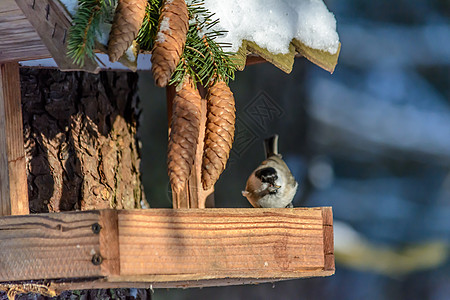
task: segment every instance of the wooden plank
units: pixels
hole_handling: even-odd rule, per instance
[[[246,41],[247,49],[252,53],[256,54],[261,57],[265,60],[271,63],[281,70],[288,74],[292,71],[294,60],[296,53],[294,45],[290,44],[289,47],[289,52],[285,54],[274,54],[266,49],[259,46],[254,42],[250,41]],[[251,65],[259,62],[246,59],[247,60],[247,64]]]
[[[326,255],[330,255],[333,251],[328,234],[324,230],[332,221],[331,209],[318,208],[296,208],[292,209],[162,209],[119,211],[109,210],[82,212],[74,212],[4,217],[0,217],[0,282],[21,281],[16,284],[42,284],[43,280],[54,290],[126,287],[201,287],[256,283],[291,279],[296,278],[333,275],[334,269],[327,265]]]
[[[67,57],[67,50],[69,29],[71,26],[71,18],[62,5],[58,0],[42,0],[38,1],[34,0],[16,0],[17,5],[20,7],[25,15],[36,30],[42,41],[45,44],[61,71],[66,71],[81,70],[79,66],[73,63],[71,58]],[[100,69],[94,61],[86,60],[82,70],[91,72],[98,73]]]
[[[17,5],[14,0],[0,0],[0,35],[1,39],[0,48],[0,62],[13,61],[50,57],[50,54],[33,27],[27,19],[21,10]]]
[[[178,276],[176,281],[173,280],[175,276],[168,276],[164,277],[160,276],[124,276],[104,278],[90,281],[62,282],[52,282],[49,287],[58,294],[64,291],[69,290],[98,289],[123,288],[185,288],[226,286],[239,285],[256,284],[303,278],[330,276],[334,274],[334,272],[321,270],[322,271],[308,271],[302,272],[299,276],[291,278],[237,278],[204,279],[198,280],[182,280],[181,277],[190,277],[189,275],[183,276]],[[160,280],[167,280],[165,281],[158,281]]]
[[[8,159],[7,137],[6,122],[5,109],[4,92],[6,88],[3,83],[3,80],[0,78],[0,216],[5,216],[11,214],[10,189],[9,184]],[[1,69],[0,71],[0,75],[1,77]]]
[[[20,215],[29,213],[28,193],[27,183],[26,164],[24,149],[23,131],[22,108],[21,103],[20,80],[19,67],[17,63],[8,63],[0,65],[0,75],[3,88],[0,97],[0,101],[3,98],[5,112],[7,153],[8,161],[9,183],[9,187],[11,207],[11,215]]]
[[[0,126],[0,145],[0,154],[1,158],[0,167],[0,191],[0,215],[12,215],[29,214],[27,180],[25,154],[24,156],[23,128],[21,104],[19,68],[18,63],[8,63],[6,64],[0,64],[0,119],[2,119]]]
[[[77,212],[4,217],[0,218],[0,281],[12,281],[38,279],[95,277],[103,275],[100,265],[93,265],[93,256],[99,254],[100,248],[99,234],[95,234],[92,229],[92,225],[99,222],[99,211]]]
[[[324,263],[324,270],[330,270],[334,273],[335,268],[334,249],[334,244],[333,221],[333,216],[331,207],[322,207],[323,229],[323,233],[324,255],[325,260]]]
[[[323,222],[321,208],[297,208],[293,209],[207,209],[149,210],[119,211],[120,276],[133,276],[131,280],[158,282],[171,281],[234,278],[284,279],[302,277],[306,274],[323,274],[324,265]]]
[[[336,53],[332,54],[326,51],[311,48],[299,40],[293,39],[291,43],[296,49],[300,54],[313,63],[324,69],[328,71],[332,74],[337,64],[340,52],[341,44],[339,43],[338,49]]]
[[[21,99],[20,80],[19,68],[18,63],[8,63],[0,65],[0,70],[3,89],[3,100],[5,104],[5,113],[7,140],[9,180],[11,208],[11,215],[29,214],[28,191],[27,184],[26,163],[24,150],[23,127]]]
[[[145,289],[162,288],[183,288],[206,287],[228,286],[235,285],[257,284],[271,282],[293,279],[294,278],[266,278],[262,279],[258,278],[231,278],[215,279],[193,280],[185,280],[171,281],[154,281],[154,277],[148,276],[143,280],[142,276],[137,278],[132,276],[123,276],[115,277],[114,277],[85,280],[67,281],[60,280],[47,282],[46,289],[58,295],[64,291],[71,290],[100,289],[127,288],[141,288]],[[334,272],[328,271],[306,271],[301,273],[303,278],[322,276],[329,276],[335,273]],[[32,285],[34,283],[24,283],[20,282],[19,284]],[[42,284],[35,284],[36,287],[42,287]],[[3,285],[0,282],[0,291]],[[164,279],[169,279],[168,277]]]
[[[120,275],[120,257],[119,252],[118,229],[118,212],[115,210],[100,210],[100,219],[99,223],[100,227],[100,252],[103,261],[101,265],[102,271],[103,274],[114,275]]]

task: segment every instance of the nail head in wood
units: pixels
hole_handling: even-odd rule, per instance
[[[99,234],[101,229],[101,226],[97,223],[93,223],[91,227],[94,234]]]
[[[50,6],[51,5],[47,4],[46,9],[46,20],[49,20]]]
[[[92,263],[95,265],[100,265],[103,261],[103,259],[101,255],[99,254],[94,254],[92,258]]]

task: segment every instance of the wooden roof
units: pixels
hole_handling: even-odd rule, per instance
[[[65,56],[65,51],[61,55],[61,47],[66,47],[60,43],[61,37],[53,39],[53,35],[47,32],[54,22],[65,21],[57,25],[63,25],[63,28],[67,28],[66,20],[62,20],[57,13],[55,19],[40,22],[40,13],[45,19],[45,3],[50,3],[50,6],[54,6],[57,1],[53,0],[39,0],[44,2],[34,2],[35,0],[0,0],[0,63],[10,61],[22,61],[39,59],[52,57],[48,49],[50,49],[54,59],[61,70],[74,70],[79,69],[72,61]],[[251,42],[246,42],[246,47],[242,47],[239,55],[243,56],[243,64],[239,67],[240,71],[244,68],[246,60],[249,54],[255,54],[262,57],[262,60],[257,57],[256,62],[260,62],[267,60],[285,72],[290,73],[297,52],[297,56],[302,56],[326,70],[332,73],[337,63],[339,51],[335,54],[331,54],[327,52],[311,48],[296,40],[294,40],[290,54],[285,55],[273,54],[255,45],[249,48]],[[34,24],[46,41],[48,48],[46,46],[30,22],[15,1],[20,2],[22,8],[29,10],[33,6],[35,18]],[[92,72],[99,72],[96,63],[89,66],[85,65],[83,69]],[[106,59],[107,66],[102,69],[117,69],[113,66],[109,66]],[[255,62],[251,58],[247,65]],[[48,5],[47,7],[47,18],[48,16]],[[147,69],[141,67],[137,69]]]
[[[40,58],[50,57],[50,54],[33,27],[23,13],[14,0],[0,0],[0,62],[26,60]]]

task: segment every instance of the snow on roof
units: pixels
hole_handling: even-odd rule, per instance
[[[236,52],[244,40],[253,41],[259,46],[275,54],[281,53],[285,54],[289,52],[289,43],[295,38],[312,48],[326,51],[333,55],[337,52],[339,44],[339,37],[336,31],[336,21],[334,16],[327,8],[322,0],[226,0],[204,0],[204,6],[214,14],[213,19],[219,18],[220,23],[213,29],[227,31],[226,35],[217,41],[231,44],[230,51]],[[71,15],[74,15],[78,7],[78,0],[61,0]]]
[[[218,42],[231,44],[231,51],[236,52],[240,46],[243,40],[253,41],[261,47],[275,54],[280,53],[285,54],[289,52],[289,43],[295,38],[312,48],[326,51],[332,54],[337,52],[339,44],[339,37],[336,31],[336,21],[334,16],[327,8],[322,0],[226,0],[204,0],[204,6],[214,14],[213,19],[219,18],[220,23],[213,29],[228,31],[224,37],[218,38]]]

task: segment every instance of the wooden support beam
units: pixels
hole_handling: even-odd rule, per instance
[[[110,210],[17,216],[0,218],[0,283],[21,280],[59,279],[50,285],[56,290],[91,288],[134,287],[178,287],[211,286],[267,282],[306,277],[334,275],[334,265],[331,208],[258,209],[159,209],[119,211]],[[70,278],[77,278],[75,283]]]
[[[66,71],[83,70],[89,72],[98,73],[100,70],[96,62],[86,58],[83,68],[81,68],[73,62],[73,60],[67,56],[68,37],[71,24],[71,18],[61,3],[57,0],[42,0],[38,1],[34,0],[16,0],[17,5],[19,6],[28,20],[33,26],[55,61],[61,71]]]
[[[1,79],[0,77],[0,217],[1,216],[11,215],[10,189],[9,184],[8,161],[7,133],[6,125],[5,104],[5,98],[4,94],[6,89],[3,86],[3,81],[4,73]],[[0,76],[2,75],[1,70],[0,71]]]
[[[26,165],[24,151],[23,128],[21,102],[19,68],[18,63],[7,63],[5,64],[0,64],[0,216],[27,214],[29,213]]]

